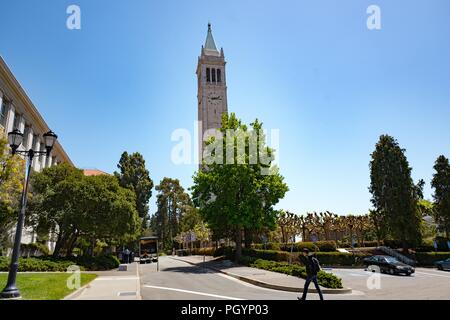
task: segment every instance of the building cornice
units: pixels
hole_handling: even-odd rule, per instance
[[[3,75],[7,85],[11,88],[20,100],[28,116],[32,117],[32,119],[28,119],[42,132],[46,132],[50,130],[49,126],[47,124],[36,108],[24,89],[20,84],[11,71],[9,67],[0,54],[0,70]],[[57,153],[62,161],[74,165],[73,163],[59,142],[57,141],[54,147],[54,152],[52,153]],[[3,91],[3,95],[4,94],[15,104],[14,97],[9,96],[6,92]]]

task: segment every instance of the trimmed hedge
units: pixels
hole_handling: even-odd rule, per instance
[[[354,243],[354,247],[357,248],[365,247],[363,248],[371,247],[376,247],[380,245],[383,245],[383,242],[377,243],[377,241],[364,241],[363,246],[360,245],[359,242]],[[342,248],[349,248],[351,247],[351,243],[346,241],[342,242],[343,241],[339,241],[339,247]]]
[[[279,243],[269,243],[265,244],[255,244],[252,246],[254,249],[265,250],[275,250],[280,251],[281,249],[281,244]]]
[[[212,247],[210,248],[194,248],[192,251],[192,255],[204,255],[213,256],[216,250],[216,249]]]
[[[320,253],[321,252],[334,252],[338,249],[337,248],[335,241],[319,241],[314,244],[319,248]]]
[[[242,255],[256,258],[265,260],[278,261],[287,261],[289,260],[290,252],[271,250],[267,250],[247,249],[243,248],[242,251]]]
[[[24,244],[22,243],[20,247],[20,251],[22,254],[26,254],[30,253],[32,255],[36,255],[40,253],[40,254],[44,255],[48,255],[50,254],[49,250],[47,246],[41,243],[34,243]]]
[[[86,256],[82,256],[75,259],[77,265],[84,266],[86,270],[97,271],[109,270],[114,269],[119,267],[120,263],[119,259],[115,256],[111,255],[105,255],[101,256],[92,257]]]
[[[213,254],[214,257],[225,256],[228,258],[234,258],[233,249],[232,247],[227,247],[223,246],[216,249]]]
[[[73,261],[63,260],[65,261],[56,261],[44,260],[37,258],[19,258],[19,265],[18,272],[26,272],[30,271],[39,272],[66,272],[68,267],[75,264]],[[10,259],[5,257],[0,257],[0,271],[9,271]],[[84,267],[80,267],[81,270],[84,270]]]
[[[314,243],[310,242],[299,242],[295,243],[290,243],[286,245],[286,244],[281,245],[281,249],[282,251],[291,252],[291,248],[292,250],[292,252],[300,252],[305,248],[311,251],[311,252],[315,252],[320,251],[319,249]]]
[[[363,266],[363,259],[372,255],[360,253],[355,254],[351,253],[333,252],[327,252],[325,253],[320,252],[316,253],[316,258],[320,261],[321,265],[328,266]]]
[[[100,256],[96,257],[83,257],[67,259],[63,258],[42,257],[36,258],[19,258],[19,272],[26,272],[30,271],[39,272],[65,272],[69,266],[76,265],[80,267],[80,270],[99,271],[115,269],[119,266],[120,262],[115,256]],[[8,271],[9,269],[10,259],[5,257],[0,257],[0,271]]]
[[[258,259],[253,262],[250,262],[248,266],[261,269],[286,274],[306,279],[306,268],[297,264],[289,264],[285,262],[281,262],[269,261],[261,259]],[[322,271],[320,271],[317,276],[319,284],[320,285],[326,288],[343,288],[342,280],[333,274]]]
[[[444,260],[448,258],[450,258],[450,252],[416,252],[415,256],[414,257],[419,265],[424,266],[433,266],[436,261]]]
[[[287,244],[288,245],[284,244],[280,245],[280,249],[283,251],[291,252],[291,248],[293,252],[300,252],[305,248],[311,251],[312,252],[319,252],[317,251],[326,252],[333,252],[337,250],[337,247],[335,241],[318,241],[314,243],[312,242],[297,242],[293,244],[293,248],[291,243]]]
[[[357,253],[358,254],[335,252],[319,252],[315,253],[322,266],[363,266],[363,258],[370,256],[369,254]],[[270,260],[277,262],[285,262],[289,261],[290,253],[284,251],[266,250],[248,249],[242,248],[242,255],[256,259]],[[229,260],[234,260],[235,252],[233,248],[229,247],[221,247],[214,252],[214,256],[226,256]],[[292,261],[299,261],[299,253],[292,253]]]

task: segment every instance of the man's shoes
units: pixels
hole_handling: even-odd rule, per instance
[[[298,297],[296,298],[300,301],[304,301],[306,300],[302,297]]]

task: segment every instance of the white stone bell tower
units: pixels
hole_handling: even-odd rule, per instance
[[[203,137],[206,130],[221,127],[221,122],[222,114],[228,112],[227,103],[227,93],[225,65],[226,65],[223,48],[219,52],[215,44],[211,28],[211,24],[208,24],[208,29],[206,41],[204,46],[202,46],[201,55],[198,59],[198,64],[196,73],[198,78],[198,110],[199,132],[199,160],[201,165],[204,146]]]

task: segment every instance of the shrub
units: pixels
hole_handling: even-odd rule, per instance
[[[216,249],[212,247],[208,248],[196,248],[192,250],[192,254],[195,255],[206,255],[211,256],[215,254]]]
[[[378,242],[376,241],[364,241],[364,247],[376,247],[378,246]],[[382,245],[382,243],[379,244]]]
[[[337,248],[335,241],[319,241],[314,244],[318,247],[318,248],[320,252],[334,252],[338,249]]]
[[[292,243],[286,244],[288,245],[284,244],[281,246],[281,250],[284,251],[291,252],[291,248],[293,252],[299,252],[303,250],[305,248],[311,251],[311,252],[315,252],[320,251],[318,247],[312,242],[298,242],[293,244],[293,248],[292,245]]]
[[[281,249],[281,244],[279,243],[269,243],[265,244],[254,244],[253,243],[252,248],[260,250],[275,250],[280,251]]]
[[[279,261],[288,261],[289,259],[290,254],[289,253],[284,251],[268,250],[246,249],[245,248],[242,250],[242,254],[248,256],[266,260]]]
[[[396,249],[403,248],[403,243],[401,240],[397,240],[387,239],[389,240],[384,240],[384,245],[391,248]],[[407,241],[407,246],[411,248],[415,246],[414,245],[412,242]]]
[[[241,256],[241,257],[238,262],[243,265],[248,266],[255,262],[257,259],[257,258],[245,256]]]
[[[75,260],[77,265],[84,266],[87,270],[98,271],[109,270],[117,268],[119,266],[120,262],[116,256],[110,255],[105,255],[99,256],[94,257],[86,256],[77,257]]]
[[[327,266],[362,266],[364,257],[371,256],[368,254],[361,253],[355,254],[351,253],[331,252],[317,252],[316,255],[322,265]],[[285,251],[266,250],[248,249],[244,248],[242,252],[243,256],[253,257],[251,258],[280,262],[286,262],[290,260],[289,257],[291,256],[291,261],[297,262],[299,255],[297,252],[291,255],[290,253]],[[220,247],[214,252],[214,256],[226,256],[227,259],[234,260],[235,254],[235,250],[230,247]]]
[[[383,243],[382,241],[378,244],[376,240],[372,241],[364,241],[363,246],[360,246],[359,242],[353,244],[355,248],[364,247],[375,247],[383,245]],[[344,248],[351,248],[351,243],[347,241],[339,241],[339,246],[337,247]]]
[[[316,255],[317,259],[320,261],[321,265],[330,266],[358,266],[363,265],[363,259],[371,255],[366,254],[340,253],[342,252],[327,252],[323,253],[319,251]]]
[[[450,253],[448,252],[416,252],[415,256],[414,257],[418,264],[418,265],[425,266],[433,266],[436,261],[444,260],[450,257]]]
[[[19,258],[19,265],[18,272],[26,272],[30,271],[39,272],[65,272],[69,266],[76,264],[72,261],[68,260],[55,261],[39,259],[40,258]],[[0,257],[0,271],[8,271],[9,269],[10,259],[5,257]],[[84,267],[79,269],[84,270]]]
[[[213,254],[214,257],[225,256],[230,259],[231,258],[233,253],[233,248],[231,247],[227,247],[223,246],[216,249]]]
[[[47,246],[41,243],[31,243],[27,244],[21,244],[21,252],[23,255],[27,255],[29,253],[31,256],[48,255],[50,254],[49,250]]]
[[[331,273],[326,272],[321,270],[318,274],[318,279],[319,285],[320,285],[326,288],[336,288],[340,289],[343,288],[342,279]]]
[[[415,251],[418,252],[431,252],[435,251],[434,244],[433,240],[424,240],[421,245],[415,248]]]
[[[306,272],[305,267],[301,266],[297,264],[289,264],[285,262],[281,262],[269,261],[261,259],[258,259],[248,265],[252,267],[275,272],[286,274],[302,278],[306,278]],[[320,285],[326,288],[343,288],[342,284],[342,280],[333,274],[322,271],[318,272],[318,281]]]

